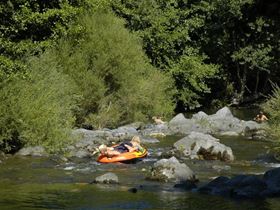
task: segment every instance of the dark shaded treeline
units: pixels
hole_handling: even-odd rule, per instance
[[[178,0],[160,1],[162,0],[146,1],[136,1],[128,0],[126,1],[115,1],[113,8],[117,14],[127,20],[127,26],[130,30],[135,31],[142,37],[144,44],[144,48],[146,53],[154,65],[163,70],[172,73],[175,78],[178,90],[183,94],[186,92],[185,87],[182,83],[186,80],[188,76],[182,80],[182,77],[178,78],[174,76],[173,65],[179,65],[181,59],[186,56],[190,57],[194,54],[204,57],[203,64],[214,64],[219,66],[218,79],[213,79],[213,75],[205,81],[212,90],[210,94],[205,95],[199,90],[194,92],[204,96],[200,101],[204,104],[208,104],[214,99],[225,100],[229,100],[234,97],[236,102],[241,103],[251,100],[252,101],[270,93],[272,88],[271,83],[279,83],[279,23],[279,1],[272,0],[268,1],[257,1],[247,0],[242,2],[238,1],[221,0],[207,1],[189,0],[191,1]],[[177,102],[181,111],[185,106],[189,107],[190,103],[181,97],[177,97]],[[188,84],[188,89],[192,86]]]

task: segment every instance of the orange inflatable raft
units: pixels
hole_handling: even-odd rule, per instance
[[[145,158],[143,157],[147,156],[147,149],[145,148],[144,147],[142,151],[137,151],[121,153],[120,155],[114,156],[110,158],[104,155],[100,155],[97,160],[98,162],[103,163],[109,163],[120,162],[127,161],[140,158]]]

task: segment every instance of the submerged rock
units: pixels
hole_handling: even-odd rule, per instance
[[[280,168],[277,168],[270,170],[265,173],[263,179],[266,184],[267,184],[267,188],[262,194],[267,197],[271,197],[280,196]]]
[[[210,182],[204,186],[198,188],[198,192],[199,192],[216,195],[220,195],[228,197],[237,198],[256,198],[261,197],[261,194],[264,189],[266,189],[266,185],[264,181],[260,178],[256,176],[250,175],[240,175],[230,179],[227,177],[219,177]]]
[[[263,177],[255,175],[239,175],[232,178],[224,177],[219,177],[215,179],[207,184],[198,188],[197,191],[203,193],[216,195],[220,195],[235,198],[243,198],[250,199],[270,197],[280,197],[280,168],[276,168],[266,172]]]

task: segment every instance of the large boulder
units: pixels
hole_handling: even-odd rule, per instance
[[[225,145],[220,143],[219,140],[208,134],[206,134],[195,132],[190,132],[192,133],[182,139],[174,143],[174,147],[176,151],[180,154],[186,157],[188,157],[192,159],[201,159],[201,158],[209,160],[215,160],[230,161],[234,160],[234,157],[231,148],[226,146]]]
[[[162,159],[153,164],[150,175],[148,178],[154,180],[165,182],[170,182],[181,183],[185,181],[196,181],[195,175],[191,169],[185,164],[184,163],[180,163],[175,157],[171,157],[170,159]]]
[[[254,131],[254,132],[260,129],[261,125],[253,121],[244,121],[234,117],[232,113],[228,107],[223,107],[222,109],[218,110],[215,114],[209,115],[201,111],[193,115],[191,119],[187,119],[182,113],[178,114],[168,123],[169,131],[172,134],[189,134],[193,131],[209,134],[222,135],[228,135],[232,136],[243,135],[247,132]]]
[[[217,111],[212,117],[219,118],[233,118],[233,116],[229,108],[227,107],[223,107],[223,108]]]
[[[263,179],[267,185],[267,189],[262,193],[266,196],[272,197],[276,196],[280,196],[280,168],[276,168],[271,170],[270,170],[265,173],[263,177]]]
[[[271,197],[280,197],[280,168],[276,168],[268,171],[262,177],[254,175],[238,175],[232,178],[223,177],[219,177],[210,182],[209,183],[198,188],[197,191],[202,193],[219,195],[231,197],[236,198],[247,198],[251,199]]]
[[[254,132],[260,129],[261,129],[261,125],[253,121],[247,121],[241,120],[233,116],[233,115],[228,107],[223,107],[222,109],[218,110],[215,114],[211,115],[208,115],[202,112],[198,112],[197,114],[193,115],[192,120],[194,120],[194,123],[199,124],[205,131],[202,133],[207,133],[221,135],[231,135],[229,136],[243,135],[247,132],[254,131]]]
[[[186,134],[184,135],[190,134],[191,131],[203,132],[204,133],[209,133],[211,132],[210,129],[209,129],[201,124],[199,124],[196,120],[192,119],[189,119],[185,118],[183,114],[181,113],[177,115],[168,123],[168,126],[171,134]]]
[[[189,119],[185,118],[185,117],[182,113],[180,113],[178,114],[169,121],[169,125],[175,126],[178,125],[184,124],[189,121],[187,120]]]
[[[219,177],[215,179],[207,184],[197,189],[199,190],[196,191],[203,193],[230,197],[237,198],[248,198],[252,199],[255,198],[262,197],[262,193],[266,188],[266,184],[263,180],[256,176],[252,175],[239,175],[230,179],[227,177]]]

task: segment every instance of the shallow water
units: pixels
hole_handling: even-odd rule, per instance
[[[280,209],[280,199],[250,200],[233,200],[216,196],[205,195],[192,192],[187,192],[173,188],[173,184],[155,182],[146,180],[145,178],[150,166],[158,159],[158,153],[169,149],[172,144],[181,137],[174,136],[161,139],[159,143],[147,145],[149,149],[149,156],[141,161],[134,164],[99,164],[93,159],[89,159],[85,161],[65,162],[56,158],[49,159],[45,158],[36,158],[12,157],[0,164],[0,209],[99,209],[216,209],[225,209],[229,210],[241,209],[272,210]],[[268,142],[259,142],[253,141],[240,137],[217,137],[226,145],[231,147],[236,158],[234,162],[230,163],[225,163],[218,161],[203,161],[185,160],[186,164],[196,173],[200,181],[199,186],[218,176],[224,175],[229,176],[233,176],[237,174],[261,174],[271,168],[280,166],[267,152],[267,148],[271,144]],[[115,185],[88,184],[97,176],[107,172],[112,172],[118,175],[120,184]],[[131,188],[137,188],[136,194],[130,191]]]

